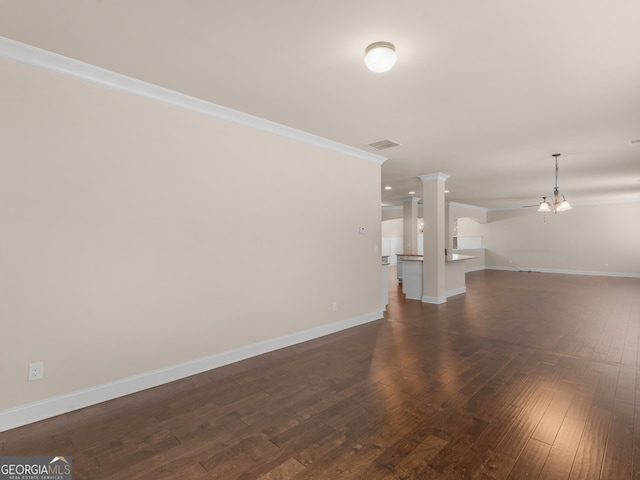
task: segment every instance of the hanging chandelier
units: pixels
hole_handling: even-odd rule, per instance
[[[561,154],[557,153],[552,155],[555,159],[555,185],[553,195],[553,197],[544,196],[542,202],[538,203],[538,212],[548,212],[553,211],[554,214],[561,211],[571,210],[572,207],[565,197],[566,196],[560,194],[558,184],[558,158]]]

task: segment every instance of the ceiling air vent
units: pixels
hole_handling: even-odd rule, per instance
[[[383,140],[377,141],[367,144],[369,146],[374,148],[378,150],[382,150],[394,147],[401,145],[400,144],[389,139],[385,139]]]

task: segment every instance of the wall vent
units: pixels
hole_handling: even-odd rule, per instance
[[[378,150],[382,150],[398,146],[401,144],[389,139],[383,139],[385,140],[381,140],[369,143],[367,145]]]

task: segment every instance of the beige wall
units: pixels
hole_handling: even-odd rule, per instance
[[[402,220],[403,216],[403,206],[393,206],[391,207],[382,207],[382,221],[386,222],[389,220],[398,219]],[[399,234],[402,236],[402,226]],[[421,214],[421,207],[420,205],[419,210]]]
[[[484,208],[467,205],[454,202],[450,202],[447,206],[450,219],[452,221],[456,219],[472,219],[477,222],[482,223],[486,223],[488,210]]]
[[[467,272],[471,271],[482,270],[486,268],[485,259],[485,248],[481,248],[477,249],[460,249],[456,250],[456,253],[472,256],[476,258],[465,260],[465,268]],[[484,223],[480,223],[476,218],[463,217],[457,219],[458,230],[459,236],[482,236]],[[485,222],[487,211],[479,218]]]
[[[520,210],[490,211],[487,224],[478,226],[484,238],[487,267],[530,269],[588,273],[640,275],[640,202],[593,205],[574,205],[574,210],[553,214],[541,214],[534,209]]]
[[[0,411],[308,329],[380,311],[380,164],[24,65],[1,60],[0,127],[3,154],[0,163],[0,314],[3,343],[0,353]],[[26,382],[28,362],[44,361],[46,378],[37,382]],[[367,227],[367,235],[358,234],[359,226]]]
[[[486,221],[482,223],[479,222],[474,219],[466,217],[467,218],[458,218],[458,232],[460,236],[481,236],[484,232],[482,226]]]
[[[395,219],[386,220],[382,222],[382,236],[390,238],[403,238],[403,218],[397,218]],[[401,251],[397,253],[402,253]]]

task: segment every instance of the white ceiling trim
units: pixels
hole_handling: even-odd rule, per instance
[[[450,202],[446,202],[448,205],[462,207],[466,208],[475,209],[482,211],[488,211],[489,209],[485,207],[478,206],[467,204],[452,201]]]
[[[0,36],[0,58],[14,61],[61,74],[175,106],[291,139],[379,164],[383,164],[388,158],[371,153],[267,120],[193,97],[165,88],[42,49]]]
[[[435,180],[441,180],[446,181],[450,176],[441,172],[429,174],[422,175],[418,175],[418,178],[424,182]]]

